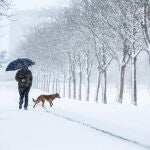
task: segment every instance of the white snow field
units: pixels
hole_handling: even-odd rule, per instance
[[[29,110],[18,110],[18,98],[17,83],[13,82],[0,82],[0,150],[115,150],[141,150],[150,149],[150,106],[137,107],[126,105],[112,104],[106,105],[83,102],[78,101],[74,100],[68,100],[63,98],[55,100],[52,108],[49,107],[48,103],[45,110],[39,105],[33,110],[33,105],[32,98],[35,98],[43,92],[35,89],[31,89],[30,93],[30,97]],[[127,140],[120,139],[119,137],[127,139]],[[104,134],[102,131],[109,132]]]

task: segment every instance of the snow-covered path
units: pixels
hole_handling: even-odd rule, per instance
[[[0,150],[111,150],[113,149],[118,150],[122,149],[131,150],[142,150],[146,149],[137,145],[111,136],[106,134],[101,133],[86,127],[79,124],[74,123],[48,113],[40,106],[35,109],[32,108],[33,104],[30,100],[29,110],[25,111],[26,110],[18,110],[18,99],[17,86],[9,83],[1,83],[0,86]],[[31,93],[31,97],[33,97],[37,94],[38,90],[33,90],[32,88]]]

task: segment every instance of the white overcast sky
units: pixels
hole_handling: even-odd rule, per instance
[[[37,9],[46,7],[50,6],[51,7],[61,7],[67,5],[68,0],[12,0],[16,8],[17,9],[21,10],[32,9]]]
[[[39,9],[51,7],[56,7],[54,8],[62,7],[66,6],[69,0],[12,0],[13,4],[15,8],[15,10],[22,10],[35,9]],[[9,45],[9,35],[8,30],[7,28],[3,28],[1,32],[0,33],[3,33],[1,34],[0,35],[0,51],[4,49],[8,49]]]

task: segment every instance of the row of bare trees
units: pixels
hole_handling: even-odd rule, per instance
[[[45,20],[34,27],[30,28],[29,32],[25,34],[25,39],[18,48],[18,50],[22,49],[21,55],[29,57],[35,60],[37,64],[35,68],[35,83],[36,87],[39,87],[39,80],[43,83],[42,89],[49,91],[51,86],[52,92],[60,90],[60,83],[63,83],[63,96],[73,97],[75,99],[83,100],[83,93],[86,93],[86,100],[89,101],[90,85],[91,79],[96,82],[95,95],[94,99],[97,103],[99,99],[100,88],[102,88],[102,101],[105,105],[107,102],[107,89],[108,79],[107,81],[108,73],[109,67],[116,61],[118,65],[119,71],[118,69],[119,76],[117,100],[119,103],[123,103],[123,97],[125,81],[125,74],[127,65],[131,64],[132,82],[132,104],[137,105],[137,61],[139,54],[143,54],[144,50],[149,56],[150,52],[150,4],[149,0],[112,0],[108,1],[98,0],[72,0],[69,7],[65,8],[58,13],[58,15],[51,19]],[[83,91],[83,82],[86,83],[86,91]],[[95,78],[96,74],[98,74],[97,80]],[[66,96],[66,86],[68,87],[67,92]]]
[[[12,5],[12,1],[10,0],[0,0],[0,37],[4,36],[3,35],[2,32],[5,26],[4,25],[3,20],[5,19],[9,19],[12,15],[12,11],[11,10],[13,9]],[[2,64],[5,63],[6,63],[6,57],[5,59],[6,55],[6,51],[4,50],[0,50],[0,67],[2,67]],[[0,42],[1,44],[1,40]]]
[[[13,9],[13,5],[11,0],[0,0],[0,27],[3,27],[2,22],[4,19],[10,19],[8,18],[12,17],[13,13],[12,15]]]

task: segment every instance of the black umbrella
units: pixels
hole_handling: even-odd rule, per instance
[[[26,58],[22,58],[22,59],[19,58],[15,60],[11,62],[10,62],[6,69],[6,71],[14,71],[20,69],[26,68],[30,66],[35,64],[35,62],[34,62],[30,59]]]

